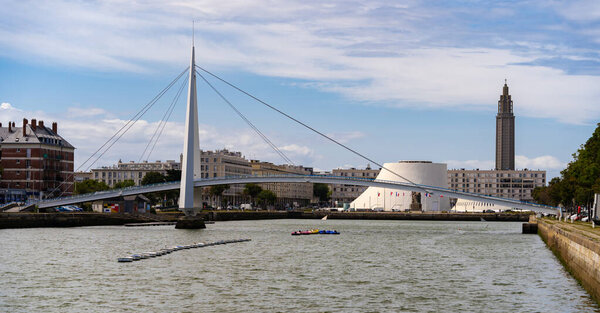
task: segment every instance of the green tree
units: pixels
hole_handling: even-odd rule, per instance
[[[167,170],[166,173],[165,178],[167,182],[176,181],[180,181],[181,179],[181,170],[171,169],[172,170]]]
[[[255,201],[254,200],[263,189],[259,185],[252,183],[248,183],[247,185],[246,183],[244,190],[243,189],[243,194],[250,197],[251,201]]]
[[[319,198],[319,201],[324,202],[329,200],[330,194],[330,190],[328,185],[323,183],[314,183],[313,186],[313,194],[314,196]]]
[[[217,198],[221,201],[219,201],[223,206],[222,196],[223,192],[229,189],[231,187],[230,186],[226,184],[224,185],[214,185],[209,188],[209,193],[213,198]]]
[[[120,181],[122,182],[117,182],[113,187],[113,189],[117,189],[129,187],[135,186],[135,182],[133,180],[129,179],[128,180]]]
[[[81,182],[75,182],[74,193],[75,194],[82,194],[91,193],[99,191],[109,190],[110,188],[107,184],[101,181],[91,180],[93,179],[88,179]]]
[[[158,172],[148,172],[143,178],[141,182],[141,185],[148,185],[153,184],[167,182],[166,177],[162,174]]]
[[[572,155],[573,159],[561,173],[561,177],[552,179],[547,187],[541,188],[534,193],[534,199],[541,203],[553,205],[561,204],[567,207],[573,208],[580,205],[589,207],[592,203],[594,193],[600,192],[600,122],[591,137]]]
[[[264,206],[271,205],[275,204],[276,198],[277,198],[275,193],[269,190],[261,190],[256,197],[259,203]]]

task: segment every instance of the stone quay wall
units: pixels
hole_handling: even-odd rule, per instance
[[[538,219],[538,232],[541,237],[563,264],[567,271],[576,278],[596,302],[600,302],[600,243],[588,237],[567,228],[561,227],[560,222],[549,221],[544,219]]]

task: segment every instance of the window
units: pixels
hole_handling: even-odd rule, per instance
[[[30,158],[31,156],[31,149],[29,148],[26,150],[26,154],[27,158]]]
[[[16,148],[16,152],[20,152],[20,148]]]
[[[20,160],[16,160],[16,164],[20,164]]]

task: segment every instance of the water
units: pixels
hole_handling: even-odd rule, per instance
[[[175,230],[173,226],[127,228],[123,227],[47,228],[0,230],[0,310],[10,312],[107,312],[111,311],[188,312],[295,312],[299,311],[370,312],[600,312],[597,306],[550,252],[537,235],[520,235],[521,223],[335,220],[268,220],[224,222],[217,223],[204,230]],[[137,252],[152,251],[166,246],[236,238],[252,238],[251,242],[239,243],[179,251],[165,256],[131,263],[117,263],[116,258]],[[342,235],[290,236],[291,231],[313,227],[337,229]]]

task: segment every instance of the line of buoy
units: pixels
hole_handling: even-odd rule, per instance
[[[166,248],[160,250],[155,252],[145,252],[132,255],[128,257],[122,257],[118,258],[118,262],[130,262],[157,257],[177,251],[185,249],[197,248],[225,244],[251,241],[251,239],[234,239],[232,240],[222,240],[213,242],[205,243],[201,242],[189,245],[179,245]]]

